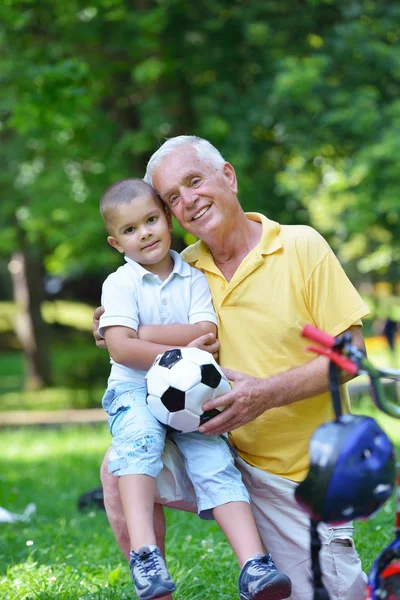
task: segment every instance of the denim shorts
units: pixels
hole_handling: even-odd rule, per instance
[[[107,407],[109,429],[112,436],[112,449],[110,454],[109,471],[118,476],[133,474],[144,474],[156,478],[162,468],[161,455],[164,447],[166,430],[151,413],[146,402],[146,386],[130,382],[122,382],[108,389],[103,398],[103,405]]]
[[[206,436],[198,432],[185,433],[167,432],[165,427],[157,421],[148,408],[145,387],[132,383],[121,382],[106,391],[102,403],[107,406],[109,428],[113,438],[109,461],[109,471],[118,476],[133,474],[145,474],[157,479],[163,467],[162,457],[166,435],[178,448],[184,459],[184,469],[193,485],[195,494],[198,514],[205,519],[212,518],[211,510],[217,506],[234,501],[250,501],[240,473],[234,464],[234,460],[228,442],[221,436]]]

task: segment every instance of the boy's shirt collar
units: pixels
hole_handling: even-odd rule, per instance
[[[185,277],[190,275],[190,265],[183,261],[179,253],[173,250],[170,250],[170,255],[174,262],[174,266],[172,271],[168,278],[169,279],[173,273],[174,274]],[[125,261],[129,264],[134,271],[138,278],[141,280],[146,276],[152,278],[159,276],[149,271],[142,266],[125,255],[124,257]]]

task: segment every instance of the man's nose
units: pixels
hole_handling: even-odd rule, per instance
[[[186,207],[191,207],[195,203],[198,198],[198,195],[196,191],[188,188],[186,188],[180,192],[183,203]]]

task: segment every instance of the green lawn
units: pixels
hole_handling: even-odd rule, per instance
[[[80,494],[99,484],[98,469],[103,454],[109,443],[109,435],[105,425],[94,427],[80,426],[57,428],[1,430],[2,453],[0,459],[0,505],[14,512],[21,512],[30,501],[37,504],[37,515],[31,523],[3,524],[0,545],[0,600],[126,600],[133,597],[128,568],[117,547],[103,512],[96,511],[80,514],[75,507]],[[168,532],[167,547],[168,563],[178,588],[176,599],[187,600],[231,599],[237,597],[236,584],[238,569],[231,550],[215,523],[202,522],[195,516],[168,510],[167,514]],[[369,568],[373,557],[391,539],[393,522],[394,500],[370,521],[356,524],[356,540],[365,568]]]

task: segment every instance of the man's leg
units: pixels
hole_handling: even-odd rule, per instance
[[[253,511],[262,542],[269,548],[278,569],[286,573],[292,581],[292,591],[291,600],[313,600],[312,575],[310,553],[310,519],[299,506],[294,497],[295,483],[283,478],[262,471],[248,465],[239,458],[236,463],[242,474],[244,482],[250,494]],[[353,543],[353,529],[351,525],[340,527],[331,527],[320,523],[319,530],[322,544],[320,558],[324,584],[329,592],[331,600],[363,600],[365,589],[365,576],[362,571],[361,563]]]

